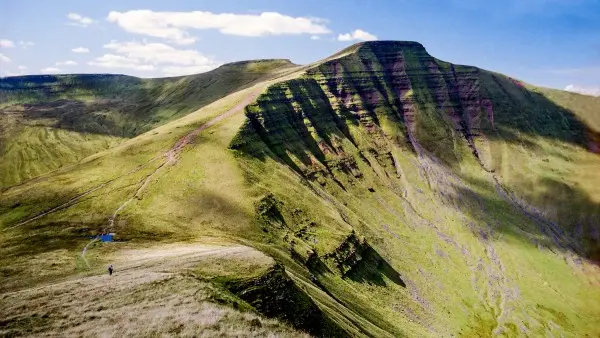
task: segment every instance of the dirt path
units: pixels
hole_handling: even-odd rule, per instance
[[[115,221],[122,210],[136,198],[141,199],[142,193],[148,186],[153,178],[167,165],[175,165],[183,149],[189,144],[204,130],[235,114],[240,112],[258,96],[262,90],[262,86],[258,88],[250,93],[250,94],[234,107],[208,121],[181,138],[164,154],[165,161],[158,166],[155,171],[154,171],[145,178],[134,194],[120,205],[109,219],[108,227],[103,232],[109,232],[113,230]]]
[[[119,252],[114,258],[115,274],[124,279],[147,279],[143,276],[153,276],[159,273],[169,273],[195,266],[208,259],[233,255],[241,255],[246,256],[250,259],[265,259],[263,254],[250,247],[239,245],[230,245],[232,246],[201,244],[171,244],[155,247],[124,250]],[[74,279],[46,285],[0,294],[0,299],[6,299],[17,294],[34,292],[46,289],[61,288],[68,288],[69,284],[77,285],[86,284],[91,284],[105,280],[107,276],[103,269],[101,274],[93,276]]]
[[[88,247],[95,242],[99,240],[98,238],[95,238],[86,244],[82,250],[82,251],[81,255],[82,259],[88,268],[89,270],[90,266],[86,258],[85,259],[85,255],[87,252]]]
[[[114,261],[115,273],[111,276],[103,269],[96,275],[82,277],[71,276],[69,280],[12,292],[0,293],[0,336],[57,337],[145,337],[153,336],[168,337],[174,336],[231,337],[245,336],[262,337],[309,337],[292,330],[273,319],[267,319],[252,312],[242,311],[223,304],[222,292],[216,285],[196,277],[203,271],[208,271],[205,276],[209,278],[215,273],[244,273],[259,266],[266,271],[275,261],[250,247],[235,245],[217,245],[201,243],[178,243],[135,249],[123,249],[106,254]]]
[[[235,106],[227,111],[209,121],[197,128],[192,131],[185,136],[178,140],[174,146],[165,154],[168,159],[168,162],[171,163],[176,162],[178,154],[180,154],[184,147],[194,140],[197,135],[204,130],[216,124],[224,119],[229,117],[239,112],[243,109],[249,104],[255,100],[262,90],[262,87],[258,89],[251,92],[248,96]]]

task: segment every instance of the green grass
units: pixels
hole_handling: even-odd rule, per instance
[[[68,164],[74,163],[101,150],[108,149],[122,142],[123,138],[114,136],[85,133],[43,126],[26,126],[19,126],[19,131],[3,149],[0,171],[4,174],[0,176],[0,187],[5,187],[46,173]]]
[[[594,270],[594,265],[588,262],[579,267],[568,257],[574,253],[567,247],[557,247],[545,223],[526,215],[517,205],[499,195],[491,174],[484,170],[465,140],[439,106],[446,104],[435,91],[457,86],[449,75],[427,76],[426,64],[432,62],[449,72],[448,65],[422,55],[424,51],[412,46],[402,49],[416,109],[416,141],[443,161],[444,165],[415,158],[381,120],[402,108],[385,106],[391,101],[378,99],[379,107],[370,107],[368,96],[379,95],[385,97],[394,84],[388,81],[377,94],[373,80],[363,78],[365,63],[356,55],[370,55],[372,67],[379,61],[383,70],[393,62],[386,59],[397,55],[381,46],[367,44],[364,50],[326,62],[308,73],[321,85],[324,95],[306,79],[281,83],[269,89],[248,111],[249,121],[234,140],[231,146],[241,152],[248,182],[257,187],[255,195],[271,193],[281,201],[284,226],[272,229],[274,243],[282,240],[302,259],[307,257],[306,251],[315,251],[323,258],[336,247],[348,225],[369,238],[375,251],[410,282],[406,288],[397,288],[383,277],[386,287],[378,287],[375,281],[342,279],[334,273],[321,273],[320,280],[341,304],[362,315],[364,320],[394,336],[405,334],[415,336],[461,333],[467,336],[478,335],[559,332],[572,336],[582,333],[594,334],[593,323],[588,320],[598,308],[589,305],[582,293],[591,293],[596,300],[600,294],[593,290],[594,276],[581,278],[580,271]],[[476,107],[479,116],[458,115],[463,122],[488,137],[473,139],[480,153],[488,146],[493,163],[481,163],[491,166],[506,189],[541,211],[542,217],[565,227],[560,240],[570,242],[575,224],[583,225],[578,241],[585,246],[579,253],[593,256],[598,245],[592,235],[598,208],[595,178],[589,177],[590,165],[599,166],[598,157],[586,151],[580,115],[544,97],[526,91],[507,79],[468,67],[455,66],[456,72],[470,80],[460,90],[490,98],[494,106],[495,132],[481,108]],[[303,224],[294,218],[299,209],[316,225],[309,229],[310,236],[298,235],[297,226]],[[309,180],[277,177],[283,163]],[[542,294],[561,290],[556,301],[550,305]],[[557,315],[565,322],[559,328],[545,323]],[[343,81],[337,81],[329,69],[336,68],[345,75]],[[340,170],[337,159],[341,158],[354,167]],[[450,102],[458,111],[472,102]],[[536,304],[552,308],[555,314],[539,310]],[[325,220],[325,215],[338,213],[337,217]],[[532,313],[534,319],[527,319],[523,313]],[[380,112],[377,120],[369,111]],[[579,312],[587,313],[580,317],[573,315]],[[527,268],[521,268],[519,258]]]

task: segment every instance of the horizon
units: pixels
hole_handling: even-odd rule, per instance
[[[443,4],[428,0],[419,3],[382,1],[371,3],[352,2],[341,8],[330,2],[307,1],[301,5],[275,3],[265,0],[253,0],[242,4],[232,1],[211,2],[173,1],[167,4],[156,1],[111,2],[96,4],[62,1],[58,3],[38,3],[10,0],[0,6],[0,77],[29,75],[82,74],[103,74],[126,75],[144,78],[160,78],[204,73],[227,63],[265,59],[286,59],[295,64],[304,65],[319,61],[353,44],[363,41],[413,41],[422,44],[433,57],[449,62],[468,65],[501,73],[536,86],[560,89],[600,96],[600,18],[600,2],[596,0],[540,0],[532,1],[510,0],[504,4],[488,4],[475,0],[452,0]]]

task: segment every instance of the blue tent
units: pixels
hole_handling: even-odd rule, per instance
[[[108,234],[101,234],[100,239],[103,242],[112,242],[113,240],[114,233],[110,233]]]

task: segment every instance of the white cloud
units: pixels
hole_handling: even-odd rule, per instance
[[[77,62],[69,60],[68,61],[58,62],[55,63],[55,66],[72,66],[77,65]]]
[[[355,41],[353,40],[362,41],[368,41],[377,40],[377,36],[374,35],[370,33],[360,29],[357,29],[353,31],[354,32],[343,34],[339,34],[337,39],[339,40],[337,41]]]
[[[15,46],[13,42],[13,41],[6,39],[0,39],[0,47],[3,48],[13,48]]]
[[[70,21],[67,23],[70,25],[81,27],[87,27],[93,23],[94,23],[94,20],[88,17],[85,17],[77,13],[68,13],[67,17]]]
[[[54,67],[47,67],[40,70],[40,71],[45,74],[52,73],[57,73],[62,71],[61,69]]]
[[[88,53],[89,51],[89,49],[84,47],[76,47],[78,48],[74,48],[73,47],[72,52],[77,53]]]
[[[31,47],[35,45],[35,43],[31,41],[22,41],[22,40],[18,42],[19,45],[24,49],[25,49],[29,47]]]
[[[8,70],[4,70],[0,71],[0,75],[5,76],[17,76],[22,75],[24,74],[24,70],[28,68],[27,67],[20,65],[17,67],[18,71],[16,72],[15,72]]]
[[[144,61],[156,64],[163,63],[170,63],[189,66],[194,65],[216,65],[214,61],[194,50],[189,49],[187,50],[175,49],[174,47],[160,43],[150,43],[128,42],[121,43],[112,41],[111,43],[104,45],[105,48],[111,49],[120,54],[123,54],[129,57],[140,59]]]
[[[12,60],[10,58],[0,53],[0,61],[3,62],[8,63]]]
[[[600,96],[600,86],[598,87],[580,86],[571,84],[566,86],[564,90],[577,93],[583,94],[585,95]]]
[[[111,50],[116,54],[107,54],[92,61],[90,65],[99,66],[109,68],[127,68],[133,70],[160,70],[163,74],[168,76],[185,75],[203,72],[216,68],[220,63],[211,58],[191,49],[177,49],[171,46],[161,43],[119,42],[113,41],[103,46]],[[99,60],[102,58],[108,58],[105,60]]]
[[[183,12],[156,12],[149,10],[136,10],[132,11],[122,12],[111,11],[106,20],[116,23],[128,32],[166,39],[178,44],[193,44],[197,39],[189,33],[188,29],[216,29],[223,34],[250,37],[266,36],[271,35],[326,34],[331,32],[324,24],[324,20],[316,18],[302,17],[293,17],[274,12],[264,12],[260,14],[245,14],[223,13],[217,14],[210,12],[199,11]]]
[[[123,56],[111,54],[106,54],[87,63],[90,65],[104,68],[117,69],[127,69],[139,71],[149,71],[154,70],[154,65],[142,64],[141,65],[140,60]]]
[[[314,35],[309,38],[312,40],[320,40],[321,38],[321,37],[317,35]]]

